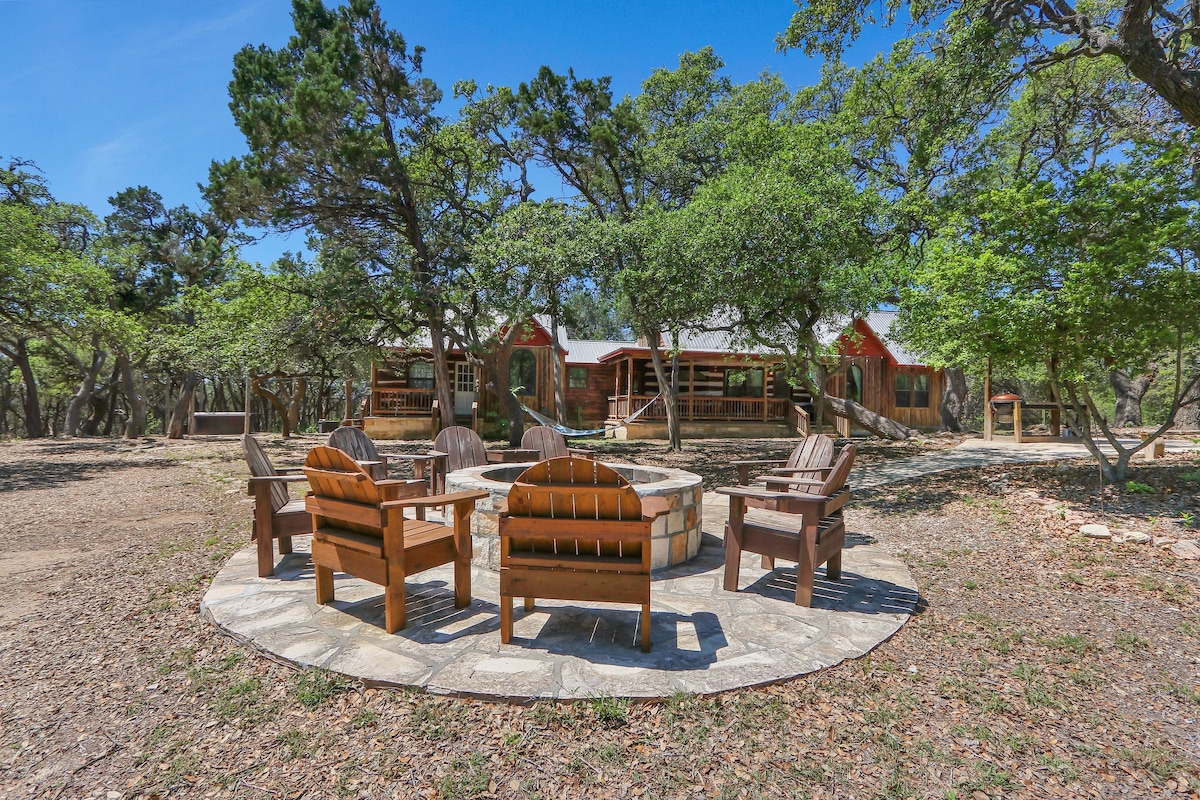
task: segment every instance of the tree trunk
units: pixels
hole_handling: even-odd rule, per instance
[[[252,390],[254,394],[266,400],[272,408],[276,411],[280,418],[282,438],[289,438],[292,432],[291,421],[288,408],[290,401],[287,390],[281,385],[280,389],[273,391],[267,389],[263,386],[262,377],[252,374]]]
[[[109,388],[106,401],[107,407],[104,413],[104,423],[103,436],[111,436],[115,425],[119,394],[118,388],[120,383],[120,367],[118,359],[114,366],[109,383]]]
[[[856,424],[876,435],[893,440],[903,440],[919,435],[918,431],[909,428],[891,419],[875,413],[855,402],[826,394],[823,399],[833,414],[849,419]]]
[[[556,418],[560,424],[566,424],[566,408],[564,384],[562,369],[562,360],[558,351],[558,318],[559,314],[557,292],[553,292],[550,312],[552,345],[551,350],[551,357],[553,377],[553,384]]]
[[[120,354],[117,359],[121,377],[122,389],[129,403],[129,416],[126,421],[124,433],[124,439],[137,439],[145,433],[145,422],[147,410],[147,405],[143,388],[140,381],[136,375],[131,361],[127,354]]]
[[[1194,430],[1200,429],[1200,381],[1194,378],[1190,388],[1183,396],[1175,417],[1175,428]]]
[[[444,328],[439,320],[430,326],[431,346],[435,376],[434,383],[436,396],[439,406],[442,427],[450,427],[455,425],[455,411],[453,402],[452,383],[445,343]]]
[[[958,433],[963,431],[961,422],[965,409],[968,396],[968,386],[964,371],[960,368],[952,367],[944,370],[945,382],[945,387],[939,408],[941,424],[941,430]]]
[[[650,349],[652,362],[658,384],[663,397],[666,411],[668,431],[668,452],[679,452],[682,448],[681,430],[677,404],[677,395],[666,372],[659,344],[659,333],[654,331],[653,335],[647,335],[647,341]]]
[[[300,427],[301,412],[307,392],[308,384],[306,377],[295,378],[293,389],[287,407],[287,417],[289,430],[296,430]]]
[[[46,432],[42,422],[41,407],[37,383],[33,370],[28,349],[28,337],[19,337],[3,348],[3,352],[17,367],[21,375],[24,391],[22,399],[22,410],[27,438],[42,438]]]
[[[183,425],[191,403],[196,386],[197,375],[194,371],[190,371],[185,374],[179,396],[173,407],[167,429],[167,438],[172,439],[183,439]]]
[[[524,413],[519,400],[511,391],[510,360],[520,326],[510,321],[507,336],[501,341],[479,348],[484,354],[481,359],[484,372],[484,382],[504,410],[508,423],[508,445],[513,448],[519,448],[524,430]]]
[[[80,433],[85,436],[96,436],[99,432],[101,423],[107,416],[110,408],[112,389],[111,386],[106,393],[93,393],[89,404],[90,408],[88,417],[80,423]]]
[[[65,436],[71,437],[78,436],[80,432],[83,409],[85,405],[90,405],[96,392],[96,382],[99,371],[102,369],[108,353],[99,348],[99,334],[94,334],[91,341],[92,349],[92,357],[90,366],[84,368],[81,362],[77,362],[82,372],[82,376],[80,386],[68,405],[64,427]]]
[[[1140,375],[1135,378],[1123,370],[1113,370],[1109,376],[1110,384],[1114,390],[1116,401],[1113,423],[1113,427],[1137,427],[1142,425],[1142,401],[1154,379],[1154,375]]]

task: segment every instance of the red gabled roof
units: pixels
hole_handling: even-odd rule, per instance
[[[838,337],[836,344],[839,351],[848,356],[883,357],[887,358],[890,365],[895,366],[899,363],[879,336],[874,331],[863,319],[859,318],[854,321],[854,335],[843,333]]]
[[[548,330],[535,318],[531,317],[523,325],[524,330],[514,343],[515,346],[534,347],[543,347],[553,345],[562,353],[567,353],[566,349],[559,343],[554,342]],[[508,333],[508,326],[502,326],[498,332],[498,336],[502,337]]]

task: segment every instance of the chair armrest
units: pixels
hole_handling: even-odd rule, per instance
[[[760,467],[773,464],[775,465],[787,463],[785,459],[758,459],[748,460],[745,459],[741,460],[735,460],[731,462],[737,473],[739,484],[744,485],[750,483],[750,472],[753,467]]]
[[[649,496],[642,499],[642,513],[643,519],[654,519],[670,511],[668,499],[660,496]]]
[[[503,498],[498,500],[494,501],[493,505],[498,514],[502,516],[507,516],[507,498]]]
[[[568,447],[568,452],[570,455],[588,458],[594,457],[598,451],[589,449]]]
[[[462,502],[479,500],[487,497],[489,493],[482,490],[472,490],[439,495],[382,502],[380,508],[429,507],[443,506]]]
[[[770,470],[770,473],[780,475],[800,473],[827,473],[832,470],[832,466],[827,467],[792,467],[774,468]]]
[[[823,480],[807,478],[767,476],[763,476],[762,482],[768,486],[775,485],[799,485],[820,486],[824,484]]]
[[[761,460],[738,460],[730,461],[731,465],[762,466],[771,465],[786,464],[786,459],[765,459]]]
[[[302,466],[300,467],[277,467],[276,472],[280,475],[285,475],[298,474],[302,472],[303,468]]]
[[[430,461],[445,457],[449,454],[439,451],[433,451],[420,454],[396,453],[387,455],[388,458],[418,461]]]
[[[421,484],[422,486],[425,482],[423,480],[411,479],[387,479],[375,481],[375,486],[381,488],[387,488],[395,486],[405,486]]]
[[[254,495],[257,488],[261,486],[265,488],[270,484],[275,483],[307,482],[307,477],[303,475],[276,475],[272,476],[250,477],[248,481],[247,495]]]
[[[739,486],[737,487],[719,487],[714,491],[728,496],[776,501],[812,501],[817,502],[829,500],[828,496],[798,493],[786,493]]]

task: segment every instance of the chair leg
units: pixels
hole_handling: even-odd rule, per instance
[[[642,605],[641,620],[641,650],[644,652],[650,652],[651,646],[651,627],[650,604],[647,602]]]
[[[527,612],[532,612],[535,608],[535,598],[527,595],[524,599],[524,610]]]
[[[471,604],[471,567],[469,555],[465,557],[456,558],[454,562],[454,591],[456,608],[464,608]]]
[[[811,607],[814,582],[815,565],[815,543],[817,532],[816,525],[809,525],[805,524],[799,548],[797,571],[797,584],[795,600],[796,605]]]
[[[406,626],[406,600],[405,577],[403,569],[398,569],[394,566],[388,566],[388,584],[385,588],[385,631],[390,634],[402,629]]]
[[[292,537],[288,536],[289,537],[280,537],[277,539],[278,545],[278,551],[280,555],[290,554],[293,552]]]
[[[761,568],[768,571],[773,571],[775,568],[775,558],[764,554],[761,559]]]
[[[513,596],[500,595],[500,630],[501,642],[505,644],[510,643],[512,637],[513,623]]]
[[[273,539],[269,530],[265,531],[260,531],[257,537],[257,545],[258,573],[259,577],[269,577],[274,575],[274,558]]]
[[[333,572],[332,568],[318,565],[315,568],[316,599],[318,604],[323,605],[328,603],[334,599],[334,591]]]
[[[827,578],[831,580],[840,580],[842,568],[842,551],[840,550],[828,559],[827,564]]]
[[[740,543],[729,525],[726,525],[724,540],[725,552],[724,581],[724,589],[727,591],[738,592],[741,551]]]

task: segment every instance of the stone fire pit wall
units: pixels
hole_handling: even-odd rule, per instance
[[[655,520],[652,530],[652,569],[657,570],[680,564],[696,556],[700,545],[702,518],[702,481],[699,475],[678,469],[605,463],[629,480],[640,497],[661,496],[667,499],[671,511]],[[446,491],[484,490],[489,493],[489,498],[478,501],[472,519],[473,563],[494,571],[499,569],[498,515],[495,509],[497,500],[506,499],[512,483],[530,464],[485,465],[456,471],[446,476]]]

